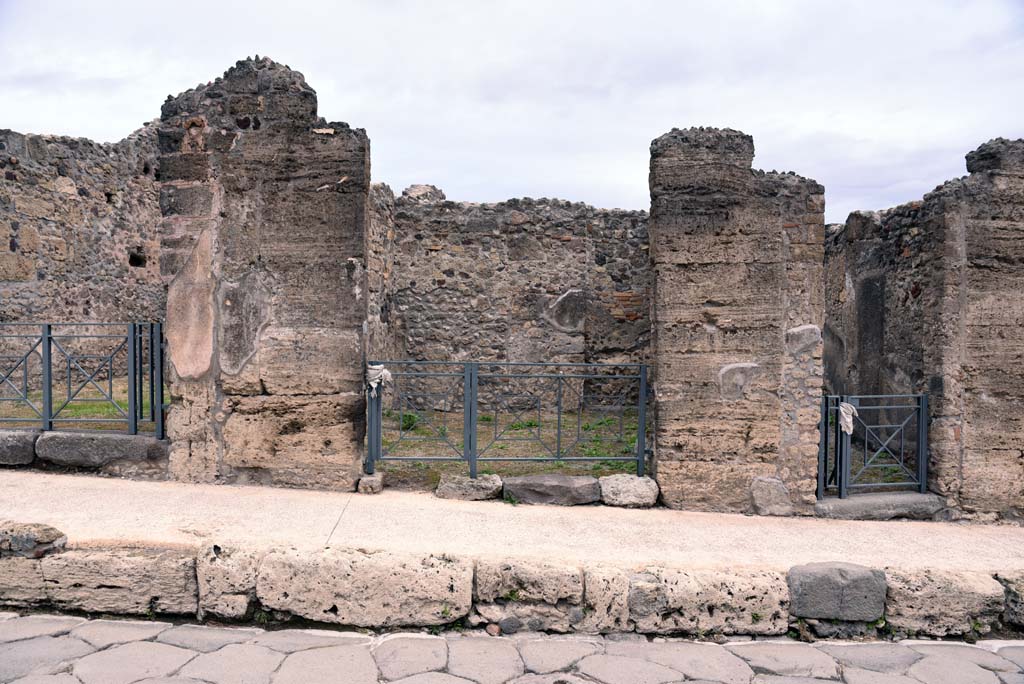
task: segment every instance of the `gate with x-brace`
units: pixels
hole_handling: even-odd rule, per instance
[[[822,398],[817,493],[819,499],[831,493],[843,498],[856,491],[881,491],[895,489],[916,489],[923,493],[927,491],[929,453],[928,448],[928,395],[828,395]]]
[[[372,473],[380,461],[464,461],[471,477],[476,477],[480,463],[524,461],[634,463],[637,474],[644,475],[647,460],[648,402],[647,366],[640,364],[403,361],[368,362],[366,472]]]

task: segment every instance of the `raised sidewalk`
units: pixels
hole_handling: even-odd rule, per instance
[[[0,471],[0,519],[52,525],[69,535],[69,551],[41,559],[18,559],[19,567],[0,561],[0,603],[128,613],[134,604],[123,597],[106,600],[99,580],[87,598],[75,598],[72,586],[105,563],[103,553],[114,553],[110,573],[125,572],[124,596],[173,579],[146,580],[143,568],[158,562],[175,565],[185,593],[196,591],[196,600],[167,601],[170,588],[160,593],[166,613],[203,613],[204,592],[213,607],[204,612],[236,619],[250,613],[254,605],[319,621],[378,627],[448,623],[467,615],[482,624],[512,618],[552,631],[640,631],[652,633],[785,633],[800,616],[791,611],[790,569],[805,563],[842,561],[885,573],[882,589],[888,621],[908,633],[961,634],[1024,622],[1018,591],[1024,583],[1024,526],[926,522],[879,522],[766,517],[600,507],[567,508],[442,500],[427,494],[392,492],[370,495],[249,487],[146,482],[17,471]],[[146,563],[126,559],[127,547],[149,550]],[[825,619],[846,620],[845,608],[838,604]],[[841,572],[821,586],[845,587]],[[213,596],[234,597],[232,609]],[[710,606],[712,617],[689,616]],[[36,577],[43,596],[32,595]],[[14,592],[14,575],[23,586]]]

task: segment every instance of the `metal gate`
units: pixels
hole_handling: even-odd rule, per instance
[[[368,426],[366,472],[372,474],[378,461],[465,461],[471,477],[477,477],[478,463],[510,461],[599,462],[634,462],[638,476],[644,474],[647,455],[647,367],[641,364],[397,361],[369,362],[370,367],[384,366],[392,380],[367,390]]]
[[[928,467],[928,396],[921,395],[827,395],[822,399],[817,494],[819,499],[831,492],[845,499],[851,491],[873,491],[914,488],[923,493],[927,491]],[[840,406],[848,403],[857,413],[852,419],[852,432],[848,434],[840,427]]]
[[[46,431],[64,428],[119,430],[131,434],[151,430],[160,440],[164,437],[163,335],[161,323],[0,323],[0,427],[29,427]]]

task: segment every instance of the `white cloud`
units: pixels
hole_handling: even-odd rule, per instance
[[[319,94],[321,115],[368,129],[373,144],[373,177],[398,189],[414,182],[432,182],[456,199],[490,201],[515,196],[558,196],[604,206],[647,207],[648,142],[673,126],[731,126],[755,135],[758,168],[795,170],[825,184],[829,221],[838,221],[855,208],[879,208],[914,199],[941,182],[964,173],[963,154],[993,136],[1024,136],[1024,10],[1017,0],[965,2],[922,0],[848,3],[801,0],[770,2],[491,2],[233,2],[0,2],[0,126],[31,132],[52,132],[115,141],[157,115],[163,98],[218,76],[238,58],[259,53],[299,68]]]

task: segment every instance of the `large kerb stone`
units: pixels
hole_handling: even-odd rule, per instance
[[[504,497],[517,503],[532,504],[577,505],[596,503],[601,497],[601,489],[597,478],[586,476],[575,476],[556,474],[545,474],[510,477],[505,478],[503,482]]]
[[[879,619],[884,611],[887,588],[885,572],[854,564],[841,562],[827,562],[802,565],[791,568],[787,577],[790,595],[790,613],[798,617],[870,622]]]
[[[138,435],[56,432],[48,432],[41,435],[35,445],[37,458],[59,465],[82,467],[100,467],[112,461],[158,459],[164,455],[166,447],[164,443],[150,436]]]
[[[0,430],[0,465],[26,465],[31,463],[35,456],[35,444],[40,432],[30,430]]]

